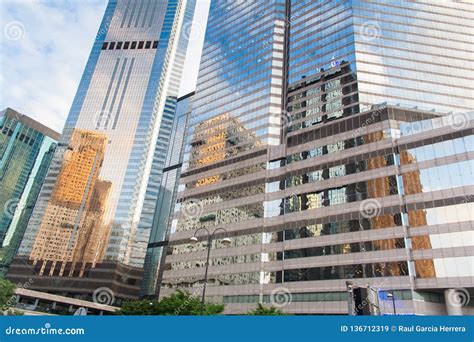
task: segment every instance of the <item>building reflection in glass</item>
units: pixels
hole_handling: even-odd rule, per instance
[[[107,143],[107,135],[91,131],[76,129],[64,154],[64,161],[50,199],[41,222],[40,229],[35,240],[30,259],[36,262],[43,261],[40,274],[44,272],[48,260],[53,262],[49,272],[52,276],[57,270],[62,277],[67,262],[72,262],[71,276],[76,266],[81,267],[80,276],[84,270],[86,263],[94,265],[103,260],[111,226],[110,224],[103,222],[103,216],[107,209],[107,201],[112,184],[107,181],[99,179],[100,172]]]
[[[254,133],[247,130],[237,118],[233,118],[228,112],[218,116],[202,122],[196,126],[196,132],[193,137],[189,163],[190,168],[201,167],[219,162],[236,155],[248,149],[247,143],[251,140],[251,148],[259,147],[261,143],[257,141]],[[218,225],[245,221],[256,218],[263,218],[263,203],[258,203],[209,212],[196,216],[186,215],[186,207],[189,203],[185,199],[177,206],[184,215],[178,220],[176,231],[191,230],[196,230],[200,228],[209,228]],[[198,206],[202,210],[217,203],[251,195],[261,194],[265,192],[265,182],[247,187],[232,188],[227,191],[222,191],[217,195],[205,196],[193,200],[193,204]],[[265,163],[230,171],[224,174],[212,174],[204,177],[192,183],[189,187],[200,188],[214,184],[230,178],[238,177],[259,170],[265,170]],[[195,245],[181,245],[170,248],[168,254],[177,254],[195,251],[204,250],[205,246],[202,242]],[[233,245],[245,245],[257,243],[262,239],[261,234],[233,237]],[[224,284],[233,283],[232,275],[210,277],[209,283]],[[245,275],[246,279],[239,279],[243,282],[251,283],[260,279],[260,275]],[[189,262],[189,267],[200,265],[198,261]],[[213,240],[214,248],[218,248],[219,242]]]
[[[474,150],[474,136],[467,130],[458,135],[445,135],[430,139],[419,141],[412,146],[406,145],[401,148],[399,156],[401,166],[407,166],[410,170],[403,173],[401,178],[404,195],[409,196],[426,194],[440,190],[457,189],[474,185],[474,162],[468,159],[467,153]],[[436,250],[451,248],[472,246],[474,242],[474,234],[470,231],[457,231],[456,225],[461,225],[474,220],[474,205],[471,196],[464,196],[459,204],[455,199],[445,200],[443,206],[438,204],[434,207],[430,198],[423,203],[418,204],[416,209],[408,210],[407,214],[409,227],[411,228],[411,247],[413,251],[421,251],[431,249]],[[420,278],[430,278],[461,277],[473,275],[473,257],[459,257],[447,258],[447,257],[431,259],[425,258],[415,261],[416,276]],[[400,132],[402,136],[410,136],[424,132],[428,133],[432,130],[450,126],[456,118],[455,114],[418,121],[400,123]],[[462,117],[469,121],[474,117],[471,113],[465,113]],[[426,226],[430,228],[429,235],[422,231]],[[444,228],[452,227],[449,232]],[[456,159],[448,158],[456,155]]]

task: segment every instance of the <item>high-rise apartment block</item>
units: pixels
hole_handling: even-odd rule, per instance
[[[259,302],[275,304],[275,299],[284,298],[283,311],[302,314],[347,314],[349,290],[369,285],[379,291],[379,305],[382,313],[435,314],[459,314],[473,311],[468,302],[463,309],[455,301],[461,297],[466,298],[473,294],[474,244],[473,192],[474,188],[473,48],[471,42],[473,5],[459,2],[327,1],[310,0],[232,1],[212,1],[197,85],[186,139],[176,210],[170,229],[165,260],[159,273],[160,297],[179,289],[202,289],[206,262],[206,241],[201,228],[218,231],[210,255],[208,299],[226,303],[226,313],[245,313]],[[232,245],[228,248],[219,242],[222,237],[231,237]],[[188,243],[198,230],[199,244]]]
[[[110,0],[108,4],[75,98],[66,122],[62,137],[34,210],[15,262],[9,273],[10,278],[19,282],[34,277],[33,289],[89,299],[95,290],[103,286],[111,289],[118,300],[138,296],[140,288],[148,242],[153,228],[155,213],[170,135],[174,121],[175,108],[189,35],[189,27],[194,14],[195,0]]]

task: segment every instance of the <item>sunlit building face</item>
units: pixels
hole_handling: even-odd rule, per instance
[[[131,266],[142,267],[153,220],[160,179],[171,129],[189,33],[186,28],[193,15],[195,1],[163,0],[111,0],[107,7],[64,129],[61,141],[34,212],[19,254],[28,256],[42,274],[65,276],[75,274],[73,269],[79,269],[80,277],[85,264],[94,266],[104,260],[114,260]],[[69,263],[73,266],[65,271],[65,263]]]

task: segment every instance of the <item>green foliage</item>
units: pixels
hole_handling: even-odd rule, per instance
[[[171,295],[159,301],[157,299],[128,301],[123,304],[117,314],[128,315],[201,315],[201,303],[200,298],[192,295],[188,292],[179,290]],[[223,312],[224,308],[224,305],[206,302],[204,306],[203,315],[217,315]]]
[[[5,311],[0,311],[0,314],[6,316],[23,316],[24,314],[24,313],[18,310],[13,309],[9,309]]]
[[[15,295],[15,284],[6,279],[0,279],[0,311],[5,311],[15,303],[13,300],[13,296]]]
[[[159,304],[158,300],[154,299],[148,300],[133,300],[127,301],[123,303],[120,310],[115,313],[122,315],[156,315],[158,311]]]
[[[268,308],[264,306],[260,303],[258,303],[257,308],[248,312],[248,315],[252,315],[269,316],[275,316],[286,315],[285,313],[278,309],[274,307]]]

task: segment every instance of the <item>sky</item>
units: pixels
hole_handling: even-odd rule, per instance
[[[0,35],[0,110],[9,107],[29,116],[56,131],[61,132],[80,80],[107,4],[107,0],[0,0],[0,27],[2,31]],[[195,89],[210,0],[197,0],[197,6],[192,27],[189,35],[190,39],[180,92],[180,96],[189,93]]]

